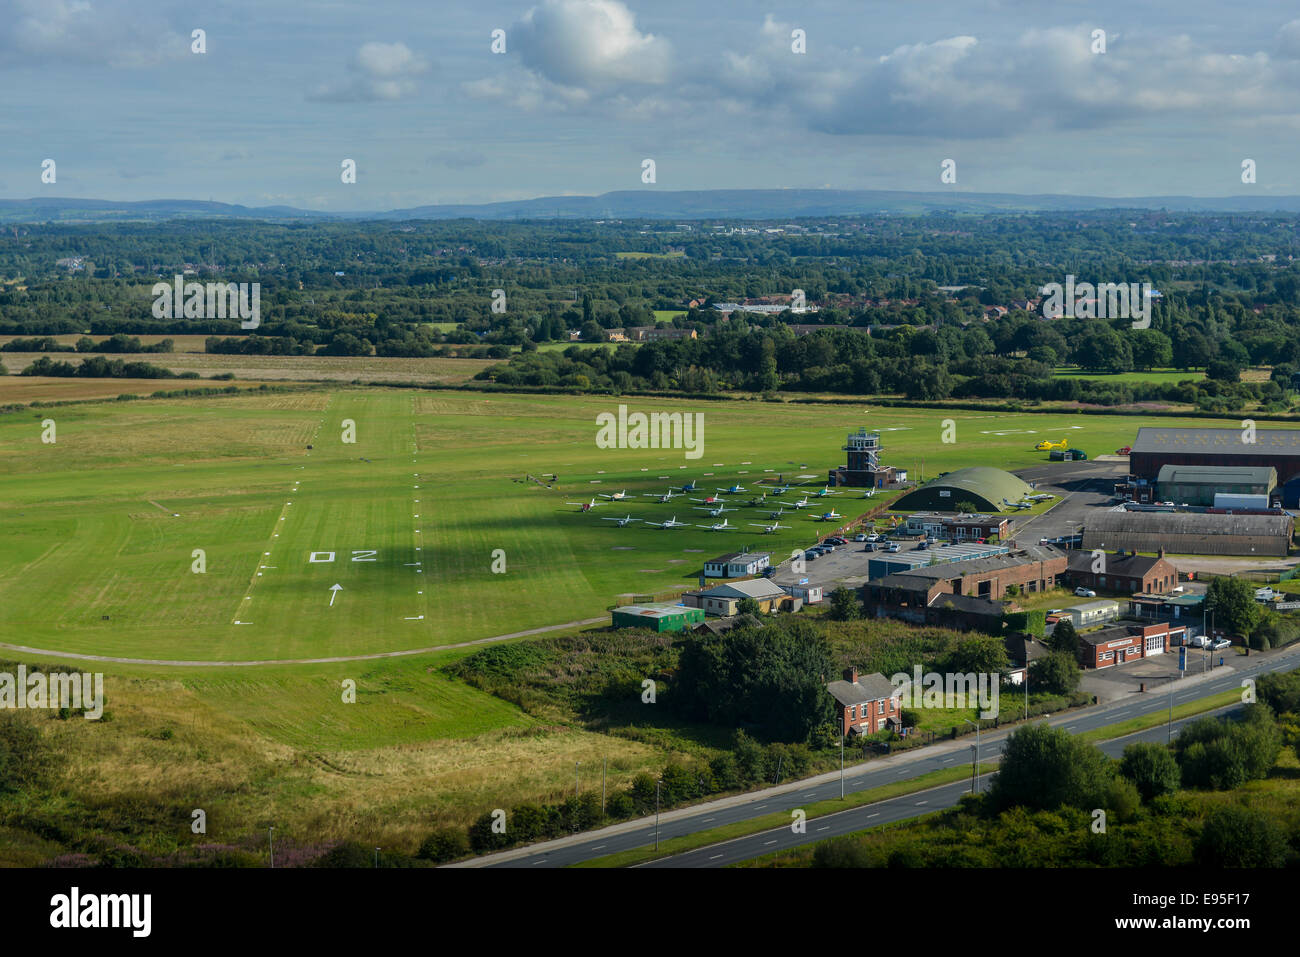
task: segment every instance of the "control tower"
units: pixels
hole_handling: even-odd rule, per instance
[[[847,454],[847,465],[828,472],[828,483],[833,486],[880,488],[900,482],[906,481],[906,473],[889,466],[880,466],[880,456],[883,450],[879,433],[862,428],[858,432],[848,434],[846,443],[842,448]]]

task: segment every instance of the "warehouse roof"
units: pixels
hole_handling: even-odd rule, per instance
[[[1172,535],[1266,537],[1288,536],[1293,528],[1290,515],[1254,514],[1221,514],[1206,512],[1125,512],[1104,512],[1089,519],[1085,529],[1085,547],[1091,547],[1088,542],[1101,534],[1151,534],[1162,533]]]
[[[739,599],[752,598],[760,600],[782,597],[786,594],[784,590],[767,579],[758,578],[739,581],[718,585],[697,593],[714,598],[735,598]]]
[[[741,552],[737,553],[727,553],[709,561],[707,564],[728,564],[740,560],[751,561],[757,559],[766,558],[770,559],[770,553],[764,552],[749,553],[747,552]]]
[[[1243,430],[1235,428],[1177,428],[1141,427],[1131,447],[1132,454],[1190,451],[1234,455],[1252,455],[1275,454],[1300,456],[1300,430],[1256,430],[1254,443],[1243,442]]]
[[[679,615],[694,610],[679,604],[665,604],[633,605],[621,606],[612,610],[616,613],[657,618],[673,615]]]
[[[1151,571],[1157,563],[1165,559],[1154,556],[1145,556],[1134,553],[1121,552],[1113,555],[1106,555],[1101,574],[1135,577],[1143,576]],[[1070,556],[1068,567],[1071,572],[1082,573],[1091,573],[1094,559],[1091,551],[1076,551]]]
[[[1167,464],[1160,468],[1157,481],[1161,483],[1219,485],[1240,485],[1244,484],[1266,486],[1277,485],[1277,470],[1271,467],[1240,467],[1179,465]]]
[[[881,582],[900,576],[938,580],[955,578],[1016,567],[1033,562],[1046,561],[1066,557],[1064,552],[1052,546],[1026,546],[1012,553],[956,562],[949,562],[902,571],[883,577]]]

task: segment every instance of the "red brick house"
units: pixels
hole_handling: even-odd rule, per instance
[[[1164,622],[1149,624],[1129,624],[1119,625],[1080,635],[1084,666],[1100,669],[1147,657],[1166,653],[1185,642],[1188,626]]]
[[[1093,572],[1094,558],[1091,551],[1076,551],[1071,555],[1065,578],[1071,586],[1131,593],[1163,594],[1178,584],[1178,569],[1164,557],[1164,550],[1160,549],[1158,557],[1142,556],[1134,552],[1122,551],[1098,556],[1102,560],[1099,572]]]
[[[844,679],[828,683],[827,690],[836,699],[842,735],[868,735],[886,729],[901,730],[901,692],[886,678],[878,673],[859,677],[857,669],[852,667],[844,670]]]

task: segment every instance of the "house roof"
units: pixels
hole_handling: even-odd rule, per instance
[[[1005,609],[1003,602],[981,597],[940,593],[928,605],[932,608],[950,608],[957,611],[973,614],[984,615],[1001,615]]]
[[[1020,666],[1026,665],[1042,658],[1049,654],[1049,649],[1033,640],[1031,636],[1021,633],[1012,633],[1004,636],[1004,645],[1012,662]]]
[[[697,593],[712,598],[733,598],[737,599],[752,598],[759,600],[782,597],[786,594],[784,590],[767,579],[759,578],[721,584]]]
[[[728,553],[708,561],[706,564],[729,564],[734,562],[739,559],[745,559],[747,564],[749,560],[763,558],[768,558],[770,561],[770,553],[764,552],[757,552],[753,553],[743,552],[737,553]]]
[[[1102,574],[1137,577],[1143,576],[1149,573],[1162,561],[1168,561],[1157,557],[1125,553],[1105,556]],[[1092,573],[1093,553],[1077,550],[1070,554],[1068,567],[1071,572],[1084,573]]]
[[[883,674],[874,673],[867,675],[860,675],[856,684],[841,679],[827,684],[827,689],[841,705],[847,706],[886,699],[901,694]]]
[[[761,627],[763,623],[760,619],[750,614],[736,615],[713,619],[708,619],[695,625],[695,631],[706,630],[714,634],[720,634],[739,626],[752,627]]]
[[[901,576],[910,576],[935,580],[949,580],[967,575],[1013,568],[1034,562],[1065,558],[1066,553],[1052,546],[1025,546],[1016,552],[984,558],[969,559],[958,562],[946,562],[930,566],[925,566],[895,573]]]

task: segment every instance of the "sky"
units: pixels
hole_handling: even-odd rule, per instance
[[[1248,4],[1198,0],[1099,2],[801,0],[797,3],[682,0],[431,0],[170,2],[166,0],[0,0],[0,198],[194,199],[336,211],[375,210],[643,189],[818,188],[1106,195],[1300,195],[1300,5],[1264,1]],[[356,162],[356,182],[342,183],[342,162]],[[1254,160],[1256,182],[1242,183],[1242,162]],[[952,159],[956,182],[941,183],[944,161]],[[46,159],[55,160],[53,184],[41,181]],[[642,182],[645,159],[654,160],[655,182]],[[194,30],[203,30],[206,52],[194,52]],[[492,52],[494,31],[503,31],[504,52]]]

